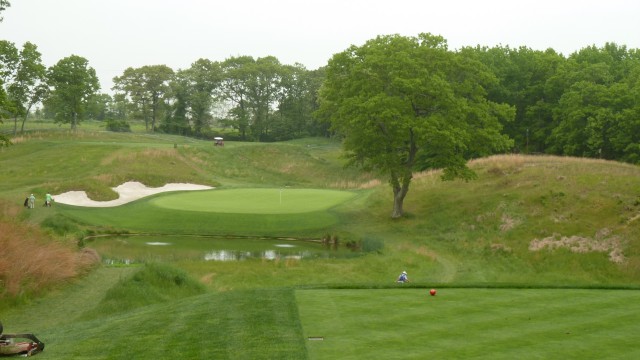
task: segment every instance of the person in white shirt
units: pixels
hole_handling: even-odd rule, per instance
[[[398,283],[402,283],[409,282],[408,276],[406,271],[403,271],[400,275],[397,280]]]

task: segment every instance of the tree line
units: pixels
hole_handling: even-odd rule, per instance
[[[249,55],[229,58],[221,62],[199,59],[188,68],[175,71],[166,65],[153,65],[126,69],[123,74],[113,79],[116,93],[111,100],[106,96],[100,109],[114,118],[123,119],[135,118],[144,120],[146,130],[203,137],[211,134],[211,127],[232,129],[237,139],[257,141],[276,141],[310,136],[325,135],[328,125],[317,122],[313,116],[317,102],[317,93],[323,78],[322,70],[308,70],[299,64],[283,65],[273,55],[255,59]]]
[[[331,130],[342,138],[345,155],[352,164],[377,173],[387,179],[393,191],[393,218],[403,217],[403,203],[415,172],[428,169],[442,169],[442,179],[473,179],[476,175],[467,165],[469,159],[507,152],[544,153],[623,160],[634,163],[639,163],[640,115],[638,76],[640,72],[640,52],[610,43],[601,48],[587,47],[566,58],[552,50],[535,51],[525,47],[466,47],[452,52],[443,37],[425,33],[415,37],[395,35],[379,36],[360,46],[352,46],[331,58],[326,68],[326,77],[320,92],[320,106],[317,116],[326,118],[332,125]]]
[[[43,65],[36,45],[28,42],[19,48],[9,41],[0,41],[0,114],[6,119],[13,119],[15,132],[23,131],[27,116],[40,103],[39,114],[74,128],[84,119],[124,122],[135,119],[144,121],[147,130],[201,137],[213,136],[221,127],[233,138],[250,141],[276,141],[311,136],[331,135],[327,113],[318,111],[327,67],[310,70],[299,64],[283,65],[274,57],[235,56],[222,61],[198,59],[188,68],[175,70],[165,65],[150,65],[127,69],[114,79],[113,95],[99,92],[100,86],[95,71],[84,57],[72,55],[47,68]],[[513,48],[505,46],[488,47],[478,46],[445,51],[475,62],[483,71],[483,77],[471,80],[467,76],[471,69],[457,68],[459,80],[469,87],[481,87],[487,101],[510,106],[515,116],[500,118],[502,133],[514,141],[509,151],[523,153],[541,153],[602,158],[640,164],[640,51],[607,42],[603,47],[586,47],[565,57],[552,49],[541,51],[525,47]],[[389,78],[405,71],[417,81],[428,79],[431,63],[409,59],[402,69],[389,68]],[[447,90],[435,79],[431,79],[434,93]],[[361,73],[364,81],[377,79]]]
[[[640,160],[640,50],[632,49],[612,43],[606,43],[603,47],[590,46],[573,53],[566,58],[551,49],[544,51],[535,51],[528,48],[489,47],[462,48],[460,52],[477,59],[490,69],[498,81],[487,88],[487,97],[493,101],[510,104],[516,111],[514,119],[504,124],[504,132],[515,141],[514,151],[526,153],[542,153],[618,160],[638,164]]]

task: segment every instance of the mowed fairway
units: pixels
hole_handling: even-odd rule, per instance
[[[297,290],[296,297],[305,338],[322,336],[324,340],[306,340],[310,359],[578,359],[640,359],[640,349],[634,335],[640,333],[640,290],[534,289],[439,289],[437,296],[429,296],[428,289],[341,290]]]
[[[256,188],[252,189],[239,189],[186,192],[171,194],[156,198],[150,201],[152,205],[163,208],[176,210],[203,211],[226,213],[268,214],[304,213],[328,209],[352,198],[356,195],[351,192],[344,191],[313,189],[295,189]]]

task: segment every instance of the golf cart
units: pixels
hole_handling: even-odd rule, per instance
[[[214,146],[220,146],[224,147],[224,142],[222,137],[214,137]]]
[[[0,357],[21,355],[24,356],[32,356],[44,350],[44,345],[34,334],[3,334],[2,332],[3,328],[0,322]]]

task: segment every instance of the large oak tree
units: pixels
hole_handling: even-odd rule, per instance
[[[508,149],[513,144],[501,131],[501,121],[515,116],[512,107],[487,101],[485,85],[495,82],[495,76],[482,64],[463,54],[449,51],[444,38],[422,33],[417,38],[394,35],[377,37],[360,46],[353,46],[331,58],[327,67],[327,78],[321,90],[321,103],[319,114],[331,120],[333,130],[343,137],[343,146],[352,163],[378,172],[387,178],[393,190],[394,203],[391,217],[396,218],[403,216],[403,205],[414,171],[429,168],[443,168],[445,179],[462,178],[469,179],[475,175],[466,167],[466,159]]]

